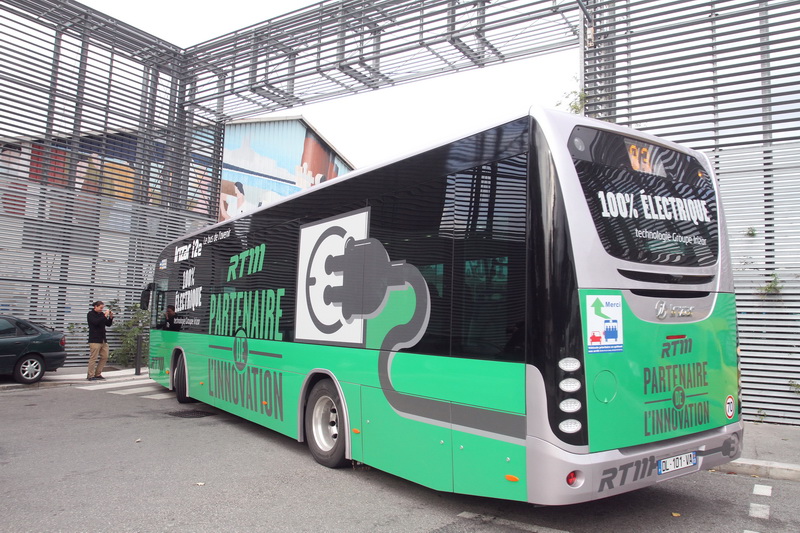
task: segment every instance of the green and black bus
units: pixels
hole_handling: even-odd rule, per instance
[[[161,254],[146,299],[151,299],[149,377],[175,392],[179,402],[201,401],[307,443],[313,458],[329,468],[359,462],[437,490],[553,505],[586,501],[615,495],[739,458],[743,434],[733,284],[722,210],[711,164],[702,153],[623,127],[556,111],[534,111],[409,157],[351,173],[245,215],[204,229],[171,243]],[[178,312],[165,327],[160,317],[169,304]]]

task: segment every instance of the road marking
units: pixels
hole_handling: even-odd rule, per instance
[[[458,516],[465,519],[479,521],[503,526],[512,527],[523,531],[527,531],[533,533],[569,533],[569,532],[531,524],[510,520],[500,518],[489,515],[478,514],[469,512],[461,512]]]
[[[85,390],[98,390],[129,387],[142,385],[144,383],[148,383],[148,381],[138,380],[128,380],[130,381],[118,382],[103,383],[81,386],[77,387],[78,389]],[[149,383],[155,384],[155,383],[149,380]]]
[[[89,385],[75,387],[82,390],[97,391],[120,395],[131,395],[145,393],[152,393],[154,394],[142,395],[143,398],[158,400],[174,398],[174,392],[170,392],[159,384],[151,380],[127,380],[129,381],[96,383]]]
[[[756,484],[753,489],[753,494],[761,496],[772,496],[772,487],[764,485]]]
[[[143,398],[152,399],[164,399],[175,398],[175,393],[173,392],[168,392],[164,393],[154,394],[151,395],[143,396]]]
[[[121,390],[117,390],[109,391],[110,394],[127,395],[136,394],[144,392],[151,392],[163,389],[160,385],[156,384],[146,386],[137,388]]]
[[[749,515],[754,518],[765,519],[765,520],[769,519],[770,509],[769,505],[750,503],[750,508]]]

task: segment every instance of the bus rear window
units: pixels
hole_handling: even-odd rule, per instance
[[[707,266],[716,263],[718,252],[718,224],[716,195],[711,178],[697,159],[690,155],[634,138],[578,125],[573,131],[569,141],[570,152],[599,237],[607,253],[616,258],[646,264],[685,266]]]

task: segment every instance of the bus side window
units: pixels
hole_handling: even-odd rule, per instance
[[[476,358],[524,361],[525,277],[525,236],[527,216],[527,155],[521,154],[510,158],[464,171],[453,176],[451,225],[454,231],[453,298],[453,354]]]
[[[151,328],[163,329],[164,315],[164,311],[167,305],[166,291],[156,289],[154,293],[153,304],[150,311],[151,321]]]

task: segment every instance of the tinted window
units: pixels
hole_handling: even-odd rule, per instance
[[[405,260],[418,268],[427,281],[430,294],[430,320],[425,334],[418,344],[407,350],[420,353],[522,361],[524,338],[523,332],[525,284],[526,172],[527,157],[523,154],[498,162],[483,165],[445,176],[432,175],[421,169],[414,179],[408,179],[368,202],[372,206],[370,234],[380,240],[393,260]]]
[[[606,252],[617,258],[641,263],[689,266],[706,266],[716,263],[718,251],[718,226],[716,197],[711,179],[699,161],[690,155],[617,134],[583,127],[575,127],[569,142],[569,148],[597,231]]]
[[[481,166],[450,176],[448,183],[448,198],[442,224],[452,235],[454,241],[453,354],[477,357],[522,360],[524,343],[525,253],[527,156],[523,154],[506,160]]]
[[[8,320],[0,317],[0,337],[7,337],[16,336],[17,332],[15,324]]]
[[[22,331],[25,335],[37,335],[39,332],[31,325],[21,321],[17,321],[17,325]]]

